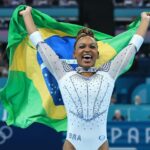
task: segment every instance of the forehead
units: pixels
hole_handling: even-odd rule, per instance
[[[91,43],[96,44],[96,40],[92,37],[88,36],[83,36],[85,37],[81,37],[77,42],[77,44],[93,44]]]

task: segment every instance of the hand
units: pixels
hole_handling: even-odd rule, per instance
[[[141,15],[142,20],[146,20],[146,21],[150,22],[150,12],[142,12]]]
[[[25,10],[20,11],[19,14],[24,17],[25,15],[30,14],[31,14],[32,7],[28,6],[27,6]]]
[[[137,30],[136,34],[137,34],[143,37],[144,38],[148,29],[150,22],[150,12],[142,12],[141,15],[141,22]]]
[[[26,10],[21,10],[19,13],[23,18],[25,25],[26,28],[29,35],[35,32],[36,31],[37,31],[36,25],[34,23],[34,19],[33,21],[31,10],[32,12],[32,7],[27,6],[25,9]]]

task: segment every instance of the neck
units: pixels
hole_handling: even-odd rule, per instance
[[[87,68],[81,67],[77,67],[76,70],[78,73],[84,76],[89,77],[93,75],[95,72],[96,74],[97,68],[93,67]]]
[[[86,77],[90,77],[95,73],[93,72],[82,72],[84,73],[79,73],[82,75]]]

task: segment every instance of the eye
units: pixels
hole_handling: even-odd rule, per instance
[[[80,45],[79,47],[80,49],[84,49],[85,47],[85,45]]]
[[[96,49],[98,47],[95,45],[90,45],[91,50],[92,49]]]

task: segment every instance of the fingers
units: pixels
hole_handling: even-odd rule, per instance
[[[147,12],[147,15],[150,16],[150,12]]]
[[[31,11],[32,9],[32,7],[28,6],[26,8],[27,11]]]
[[[149,23],[150,19],[150,12],[142,12],[141,15],[142,20],[147,20]]]
[[[149,17],[150,16],[150,12],[143,12],[142,11],[141,16],[144,16],[147,17],[145,16]]]
[[[26,15],[26,14],[31,12],[32,8],[33,7],[28,6],[25,8],[26,9],[21,11],[20,10],[19,15],[23,16]]]
[[[19,15],[23,15],[24,11],[25,10],[21,11],[20,10]]]

